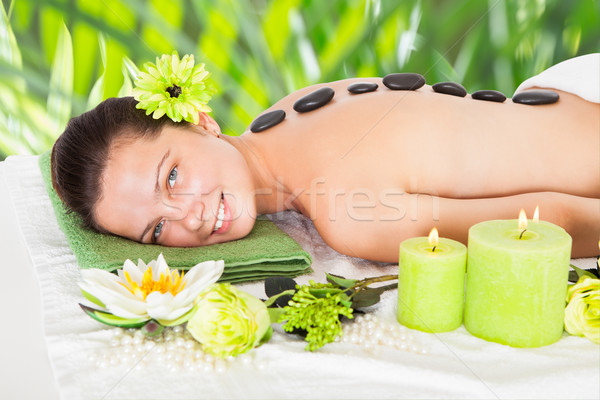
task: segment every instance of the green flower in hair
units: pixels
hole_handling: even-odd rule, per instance
[[[172,55],[163,55],[156,59],[156,64],[149,62],[145,63],[140,73],[135,81],[134,98],[138,101],[137,108],[146,110],[146,115],[152,114],[154,119],[159,119],[165,114],[176,123],[184,120],[195,124],[199,122],[199,112],[208,112],[213,111],[207,104],[215,92],[214,88],[207,86],[207,79],[209,74],[204,67],[204,63],[194,65],[194,55],[186,55],[180,60],[177,53],[173,51]]]

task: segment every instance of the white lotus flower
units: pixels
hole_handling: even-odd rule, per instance
[[[117,271],[118,275],[99,269],[92,269],[82,270],[83,281],[79,285],[85,297],[104,309],[97,311],[96,316],[101,316],[105,313],[112,314],[109,319],[120,323],[101,322],[118,325],[132,321],[141,322],[153,319],[165,326],[179,324],[185,322],[192,314],[185,316],[194,306],[194,301],[201,291],[219,279],[224,269],[224,261],[207,261],[197,264],[186,273],[170,270],[161,252],[157,259],[146,265],[142,260],[138,260],[137,267],[131,260],[126,260],[122,269]]]

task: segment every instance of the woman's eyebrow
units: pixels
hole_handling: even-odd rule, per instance
[[[165,161],[169,155],[170,153],[170,149],[166,151],[166,152],[162,158],[157,165],[155,183],[155,187],[154,189],[155,195],[157,198],[160,192],[160,184],[159,179],[160,175],[160,171]],[[143,238],[145,237],[147,233],[152,227],[155,224],[155,220],[151,221],[150,221],[142,233],[140,237],[139,242],[143,242]]]

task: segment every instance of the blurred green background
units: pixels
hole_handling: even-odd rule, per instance
[[[127,58],[139,66],[164,53],[195,54],[197,62],[205,62],[219,91],[211,102],[214,117],[228,134],[240,134],[258,113],[288,93],[310,84],[358,76],[383,76],[390,72],[409,71],[424,74],[428,83],[449,80],[461,82],[469,92],[481,89],[497,89],[510,96],[521,81],[564,59],[600,50],[600,0],[261,0],[2,0],[3,9],[0,18],[0,161],[10,154],[37,154],[49,148],[70,117],[91,108],[104,98],[127,94],[130,88]]]

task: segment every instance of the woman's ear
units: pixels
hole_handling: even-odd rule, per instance
[[[199,119],[198,126],[203,128],[209,133],[217,137],[221,134],[221,130],[217,122],[210,116],[204,112],[199,112]]]

